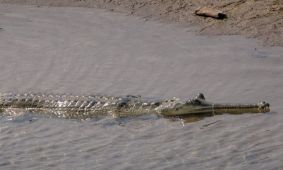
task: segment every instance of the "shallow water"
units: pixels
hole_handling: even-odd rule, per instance
[[[142,117],[122,119],[107,118],[98,120],[94,119],[83,121],[39,117],[29,113],[12,117],[2,116],[0,120],[0,169],[216,169],[283,169],[283,127],[282,104],[283,70],[282,47],[261,47],[253,40],[249,40],[236,36],[205,37],[195,36],[191,29],[142,19],[93,9],[73,8],[43,8],[9,5],[0,5],[0,42],[0,92],[31,92],[116,95],[139,94],[145,97],[172,97],[189,98],[200,92],[204,93],[207,99],[214,102],[253,103],[263,100],[271,103],[272,112],[264,114],[222,115],[206,118],[200,121],[186,124],[179,120],[174,121],[152,115]]]
[[[236,116],[226,115],[208,118],[200,122],[186,124],[182,124],[181,121],[173,121],[152,116],[117,120],[110,118],[95,120],[80,121],[39,117],[28,115],[15,118],[2,117],[1,121],[1,143],[0,166],[4,169],[105,169],[113,168],[118,169],[215,169],[275,169],[283,166],[282,162],[283,154],[282,140],[283,136],[281,132],[282,126],[282,120],[276,122],[272,121],[272,115],[248,115]],[[268,127],[269,123],[274,125],[272,127]]]

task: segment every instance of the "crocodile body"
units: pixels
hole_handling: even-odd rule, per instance
[[[133,116],[147,114],[156,114],[167,117],[174,116],[182,117],[193,116],[200,116],[227,113],[237,114],[238,113],[258,113],[269,112],[269,103],[261,102],[257,104],[216,104],[207,102],[202,94],[200,94],[195,98],[185,101],[175,98],[168,100],[156,100],[144,99],[139,96],[127,96],[119,97],[95,95],[91,96],[58,95],[36,94],[0,94],[0,112],[6,113],[10,110],[23,110],[37,113],[41,113],[53,115],[57,117],[61,117],[73,119],[83,119],[110,115],[115,117]]]

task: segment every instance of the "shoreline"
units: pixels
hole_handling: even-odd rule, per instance
[[[76,0],[63,0],[59,1],[55,0],[6,0],[0,0],[0,4],[2,3],[28,5],[46,6],[81,7],[105,9],[112,12],[120,12],[144,18],[145,21],[155,19],[168,23],[176,23],[187,26],[197,26],[195,33],[201,35],[241,35],[250,38],[257,38],[261,44],[267,46],[283,46],[283,2],[276,0],[271,1],[267,0],[260,1],[240,0],[233,0],[227,3],[216,0],[213,4],[205,0],[203,0],[196,2],[192,0],[187,1],[183,0],[173,1],[168,1],[164,2],[160,0],[133,0],[120,0],[104,1],[86,0],[82,1]],[[209,6],[223,11],[228,14],[228,18],[223,20],[217,20],[210,18],[200,17],[193,14],[194,10],[201,6]]]

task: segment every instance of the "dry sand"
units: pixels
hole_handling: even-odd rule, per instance
[[[26,4],[56,6],[72,6],[91,7],[102,8],[114,11],[124,12],[130,15],[137,15],[143,17],[147,20],[153,18],[157,18],[167,22],[172,22],[191,25],[194,24],[202,27],[196,30],[198,33],[208,35],[244,35],[250,38],[257,38],[261,40],[260,42],[265,45],[283,46],[283,0],[216,0],[212,1],[206,0],[129,0],[50,0],[0,0],[0,3],[7,3]],[[208,6],[223,11],[228,15],[228,19],[222,20],[217,20],[209,18],[197,17],[193,14],[195,9],[204,6]]]
[[[109,169],[115,167],[122,169],[185,169],[189,168],[196,169],[274,169],[283,168],[282,131],[283,125],[282,106],[283,68],[283,47],[262,47],[253,40],[237,36],[223,36],[211,37],[195,35],[191,28],[151,21],[146,21],[142,18],[95,9],[21,6],[13,5],[0,5],[0,83],[0,92],[29,92],[92,94],[100,93],[109,95],[138,94],[147,97],[177,97],[188,98],[199,92],[203,92],[209,100],[217,102],[232,102],[251,103],[265,100],[271,103],[272,113],[255,115],[249,114],[237,116],[229,115],[216,116],[182,127],[173,122],[155,121],[146,121],[145,125],[128,123],[125,127],[117,126],[113,128],[101,127],[94,122],[84,123],[53,121],[41,119],[30,124],[5,123],[1,124],[1,143],[0,165],[5,169],[27,168],[46,169],[51,167],[61,169],[76,169],[83,167],[87,170],[94,165],[98,169]],[[205,123],[211,125],[204,127]]]

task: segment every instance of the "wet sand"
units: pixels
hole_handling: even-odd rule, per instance
[[[156,152],[162,152],[163,156],[167,154],[169,159],[175,156],[174,148],[187,158],[174,162],[178,169],[184,169],[190,166],[194,169],[201,169],[210,165],[216,169],[223,167],[230,169],[262,169],[282,168],[282,145],[283,137],[281,130],[283,126],[282,105],[283,94],[282,90],[283,84],[283,47],[261,47],[254,39],[248,39],[238,36],[198,36],[193,33],[194,28],[183,27],[161,23],[157,21],[146,21],[141,18],[95,9],[55,7],[39,7],[8,5],[0,5],[0,51],[0,92],[31,92],[122,95],[128,94],[139,95],[146,97],[172,97],[189,98],[200,92],[204,93],[207,99],[214,102],[253,103],[264,100],[271,104],[272,113],[254,115],[250,114],[237,116],[229,115],[217,116],[198,122],[181,127],[175,123],[166,122],[159,120],[154,123],[146,121],[145,125],[141,125],[140,134],[149,135],[153,139],[141,138],[155,143],[165,141],[162,147],[147,144],[140,149],[144,151],[137,150],[139,136],[134,136],[136,131],[132,133],[133,146],[123,154],[129,154],[134,151],[132,156],[141,158],[134,161],[136,166],[146,164],[150,160],[135,154],[150,152],[153,146],[157,147]],[[161,162],[157,156],[151,165],[157,169],[162,169]],[[90,132],[100,136],[108,130],[101,128],[96,132]],[[203,125],[219,120],[220,122],[203,129]],[[119,137],[127,135],[127,128],[119,131]],[[102,161],[104,169],[110,168],[111,164]],[[101,141],[112,143],[114,138],[105,138]],[[131,157],[118,159],[122,162],[131,161]],[[66,130],[72,127],[72,123],[65,126],[60,129]],[[105,151],[100,154],[101,159],[109,152]],[[114,128],[108,133],[118,135]],[[79,134],[80,130],[73,130],[74,135]],[[60,126],[56,121],[49,124]],[[180,151],[188,146],[186,153]],[[251,157],[244,161],[243,156]],[[23,128],[32,130],[27,125]],[[162,136],[157,137],[161,131],[163,132]],[[127,167],[124,163],[121,170]],[[170,136],[175,140],[170,142]],[[7,139],[8,144],[13,139]],[[126,127],[134,126],[129,123]],[[4,129],[3,133],[9,136]],[[56,140],[61,139],[60,134]],[[33,126],[39,126],[38,122]],[[147,168],[153,168],[148,164]],[[80,126],[91,126],[86,124]],[[169,126],[166,130],[162,128]],[[69,140],[74,139],[69,136]]]
[[[0,0],[0,3],[20,4],[42,6],[54,6],[77,7],[99,8],[106,9],[110,11],[120,12],[142,17],[146,20],[157,19],[166,22],[200,26],[196,31],[198,33],[208,35],[242,35],[251,38],[256,38],[260,40],[261,44],[272,46],[283,46],[283,0],[262,0],[258,1],[252,0],[229,0],[225,1],[221,0],[214,0],[213,2],[210,0],[177,0],[172,1],[156,0],[111,0],[107,1],[103,0]],[[198,7],[210,7],[224,12],[229,18],[222,20],[217,20],[205,17],[199,17],[193,14]]]

